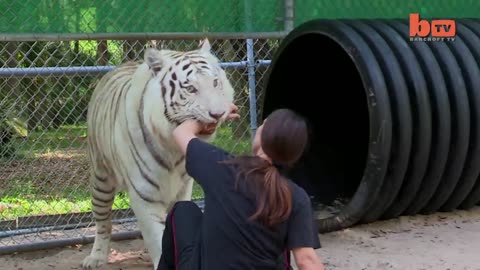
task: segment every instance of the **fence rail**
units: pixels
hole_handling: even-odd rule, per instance
[[[108,40],[123,40],[128,41],[147,40],[178,40],[178,41],[194,39],[198,40],[201,39],[206,38],[214,40],[217,39],[281,39],[288,33],[285,31],[274,31],[272,32],[191,32],[171,32],[149,33],[75,33],[69,34],[65,33],[57,34],[42,33],[34,34],[30,33],[26,34],[12,33],[0,33],[0,42],[9,42],[48,41],[70,41],[89,40],[93,41]]]
[[[50,67],[41,67],[19,68],[0,68],[0,78],[21,77],[25,78],[29,77],[46,76],[67,76],[65,75],[73,76],[94,75],[107,73],[109,71],[113,70],[116,66],[110,65],[112,66],[94,66]],[[228,62],[220,63],[221,68],[244,68],[249,66],[251,64],[247,61],[240,61],[238,62]],[[256,60],[253,66],[255,67],[267,65],[266,66],[270,65],[271,60]]]

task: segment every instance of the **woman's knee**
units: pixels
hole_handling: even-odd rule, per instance
[[[197,204],[191,201],[179,201],[174,204],[174,205],[171,212],[174,216],[176,216],[180,214],[186,214],[191,216],[200,215],[202,214],[201,210]]]

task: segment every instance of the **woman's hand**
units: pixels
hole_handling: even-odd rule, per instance
[[[240,117],[240,115],[238,113],[238,107],[234,104],[232,103],[230,106],[230,111],[226,119],[227,121],[231,121],[235,119],[239,119]]]
[[[189,143],[191,139],[196,138],[199,133],[204,129],[204,125],[199,122],[200,121],[190,119],[186,120],[174,129],[172,134],[174,139],[174,140],[179,147],[182,153],[185,155],[188,144]]]
[[[217,127],[218,123],[213,123],[209,124],[205,124],[198,134],[199,135],[210,135],[214,133]],[[240,118],[240,115],[238,113],[238,107],[234,104],[232,103],[230,106],[230,111],[227,116],[226,119],[228,121],[232,121]]]
[[[208,135],[213,134],[217,126],[217,123],[209,124],[204,124],[196,120],[189,119],[183,122],[173,130],[173,136],[175,141],[180,148],[184,155],[186,153],[186,149],[188,144],[191,139],[195,138],[199,135]],[[230,106],[230,111],[225,120],[231,121],[235,119],[239,119],[240,115],[238,113],[238,107],[232,103]]]

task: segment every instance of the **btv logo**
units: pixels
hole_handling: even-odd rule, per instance
[[[453,20],[432,20],[430,22],[424,19],[420,19],[420,15],[417,13],[411,13],[409,19],[409,31],[410,41],[452,41],[455,39],[456,31],[456,22]]]

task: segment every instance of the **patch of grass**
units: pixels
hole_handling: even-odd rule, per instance
[[[91,211],[91,196],[88,186],[86,167],[88,168],[85,155],[86,137],[87,130],[85,124],[76,126],[63,126],[56,130],[32,132],[25,137],[14,138],[14,144],[17,160],[22,161],[20,167],[7,168],[11,171],[15,171],[4,181],[0,180],[0,220],[9,220],[23,216],[61,214]],[[226,124],[217,131],[216,137],[212,143],[234,154],[244,154],[250,152],[250,139],[234,139],[231,126]],[[113,209],[125,209],[129,207],[129,200],[125,193],[119,193],[115,198]],[[199,185],[194,183],[192,199],[200,199],[204,197],[203,191]]]
[[[27,136],[27,129],[26,124],[19,119],[18,118],[14,118],[10,120],[6,120],[7,123],[14,128],[15,131],[21,136]]]
[[[60,214],[70,213],[87,212],[91,211],[91,206],[90,197],[84,198],[79,197],[72,200],[64,198],[53,198],[39,199],[41,200],[13,197],[6,197],[1,200],[0,204],[3,204],[6,209],[0,213],[1,218],[7,220],[14,219],[21,216],[41,215]],[[123,209],[128,208],[129,204],[127,196],[116,196],[114,203],[113,209]]]
[[[56,130],[40,131],[29,133],[25,138],[17,138],[15,141],[17,154],[24,158],[37,158],[40,154],[50,153],[63,150],[64,149],[81,149],[85,144],[87,129],[85,125],[80,125],[78,126],[62,126]]]
[[[56,195],[48,195],[47,191],[38,186],[27,183],[25,184],[14,185],[15,188],[8,190],[9,195],[2,196],[0,199],[0,220],[10,220],[21,216],[40,215],[65,214],[68,213],[91,212],[91,196],[88,187],[79,188],[77,187],[66,187],[60,191],[51,192]],[[129,200],[126,193],[118,193],[114,200],[113,209],[125,209],[129,208]],[[194,183],[192,194],[192,199],[200,199],[204,196],[203,191],[199,185]]]
[[[225,124],[225,125],[219,128],[216,134],[216,136],[212,143],[217,146],[236,155],[246,154],[250,152],[251,150],[250,134],[248,132],[246,138],[237,139],[233,135],[232,129],[229,124]]]
[[[68,189],[65,190],[63,194],[58,194],[55,196],[45,196],[35,194],[35,189],[29,188],[26,193],[10,192],[19,195],[9,196],[3,196],[0,200],[0,220],[11,220],[23,216],[46,215],[87,212],[91,212],[91,195],[86,189],[82,190],[78,189],[73,192],[68,193]],[[129,209],[129,197],[124,193],[118,193],[115,197],[113,207],[113,209]],[[203,191],[200,186],[195,183],[193,188],[192,199],[200,199],[204,196]]]

